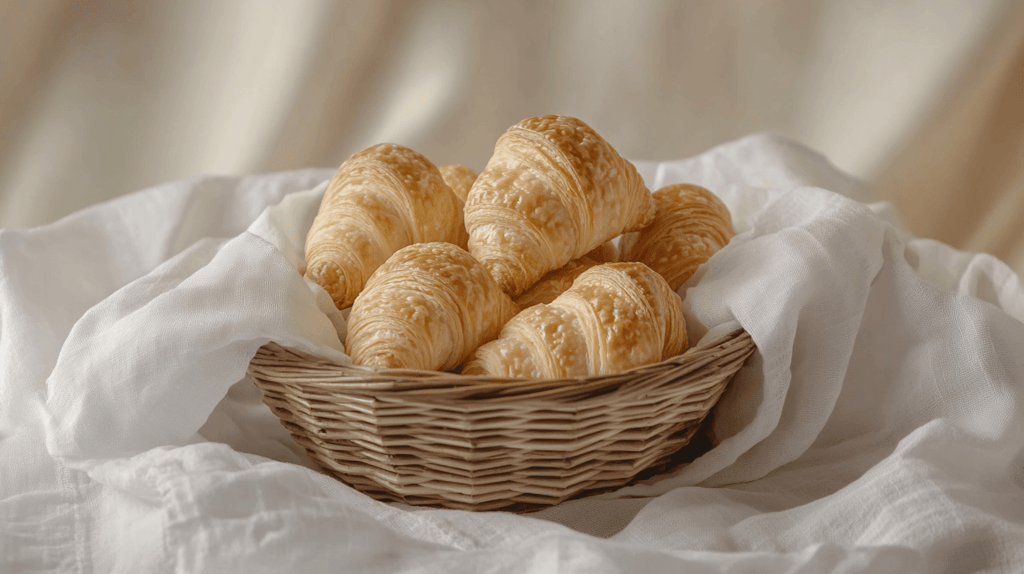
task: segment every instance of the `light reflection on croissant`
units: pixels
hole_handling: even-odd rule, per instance
[[[434,242],[411,245],[398,251],[373,274],[353,304],[348,320],[346,351],[356,364],[370,367],[445,370],[462,364],[478,346],[497,337],[501,327],[520,310],[469,253],[454,244]]]
[[[633,165],[619,156],[615,149],[582,121],[571,117],[545,116],[526,119],[507,130],[498,140],[492,157],[470,191],[465,204],[465,218],[471,252],[510,296],[519,295],[542,276],[585,254],[622,232],[640,230],[654,218],[654,202],[649,191]]]
[[[463,224],[462,202],[444,182],[438,169],[427,159],[413,150],[394,144],[379,144],[356,153],[342,164],[329,184],[305,243],[306,277],[323,287],[330,294],[339,310],[349,307],[375,269],[397,250],[413,243],[443,241],[465,246],[468,238]]]
[[[498,339],[481,346],[465,366],[461,374],[524,378],[583,377],[620,372],[677,355],[686,349],[687,343],[681,300],[660,275],[641,263],[609,263],[590,268],[578,277],[571,288],[557,297],[551,304],[538,304],[519,313],[504,326]]]
[[[662,275],[673,289],[677,290],[691,277],[698,267],[729,242],[734,235],[729,211],[719,198],[705,188],[690,184],[673,184],[659,189],[653,194],[656,205],[656,216],[649,226],[638,232],[626,234],[620,238],[618,260],[623,261],[636,261],[644,263]]]
[[[438,168],[445,182],[464,203],[469,191],[479,174],[462,164],[443,165]]]

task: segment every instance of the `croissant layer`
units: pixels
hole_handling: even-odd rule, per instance
[[[477,347],[497,337],[502,326],[519,311],[510,298],[504,294],[482,266],[466,251],[451,243],[432,242],[411,245],[399,250],[374,272],[353,305],[348,320],[346,350],[356,364],[372,367],[445,370],[462,364]]]
[[[549,378],[582,377],[620,372],[677,355],[686,349],[687,343],[681,300],[660,275],[641,263],[608,263],[592,267],[580,274],[571,287],[549,304],[538,304],[522,311],[505,325],[497,339],[481,346],[462,370],[463,374],[523,378]]]
[[[465,206],[465,221],[469,236],[469,249],[508,294],[519,295],[542,276],[583,255],[621,233],[641,229],[653,220],[655,207],[650,193],[633,165],[619,156],[616,150],[581,120],[563,116],[546,116],[526,119],[507,130],[498,140],[492,157],[469,191]]]
[[[320,285],[329,293],[340,310],[349,307],[372,273],[400,248],[414,243],[440,241],[465,246],[467,239],[462,216],[462,202],[444,182],[436,166],[416,151],[394,144],[379,144],[356,153],[343,163],[330,182],[321,203],[320,209],[307,235],[305,247],[306,277]]]
[[[462,164],[451,164],[438,167],[445,182],[464,203],[469,191],[478,176],[478,174],[468,167]]]
[[[546,274],[536,283],[513,300],[522,310],[541,303],[548,304],[571,287],[576,278],[588,269],[600,263],[587,256],[571,261],[562,267]]]
[[[644,263],[662,275],[674,291],[682,286],[694,273],[698,267],[729,242],[734,235],[730,213],[720,199],[707,189],[693,184],[673,184],[659,189],[653,194],[656,205],[656,216],[649,226],[637,232],[623,235],[619,241],[619,259],[623,261],[635,261]]]

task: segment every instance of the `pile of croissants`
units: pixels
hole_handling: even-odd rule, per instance
[[[306,277],[324,288],[339,309],[350,309],[344,347],[357,366],[450,371],[470,375],[537,379],[584,377],[621,372],[681,354],[688,345],[679,287],[734,235],[729,211],[717,197],[702,187],[686,184],[669,185],[651,194],[634,166],[584,122],[567,116],[530,117],[509,128],[497,141],[493,155],[479,176],[461,164],[438,168],[419,153],[399,145],[379,143],[346,159],[329,183],[305,243]]]

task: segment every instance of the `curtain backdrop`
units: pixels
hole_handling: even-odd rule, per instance
[[[270,0],[147,2],[40,0],[0,0],[0,227],[28,227],[48,223],[87,205],[158,183],[200,174],[239,174],[308,167],[337,167],[349,154],[376,142],[391,141],[415,148],[439,164],[460,162],[480,170],[502,130],[524,117],[552,112],[582,117],[629,158],[659,160],[686,157],[754,131],[785,135],[822,152],[841,168],[872,183],[875,197],[894,202],[915,234],[936,238],[964,249],[990,252],[1024,273],[1024,3],[1009,0],[795,1],[774,4],[751,0],[676,2],[662,0],[525,2]]]

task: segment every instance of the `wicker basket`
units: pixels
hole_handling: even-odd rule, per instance
[[[515,380],[481,376],[470,377],[441,372],[369,369],[337,365],[272,343],[260,348],[248,370],[263,394],[263,399],[314,463],[342,481],[378,499],[469,510],[530,510],[555,504],[574,497],[627,485],[646,469],[666,466],[680,449],[687,444],[739,368],[755,349],[749,334],[738,329],[713,342],[699,345],[678,357],[615,375],[565,380]]]

